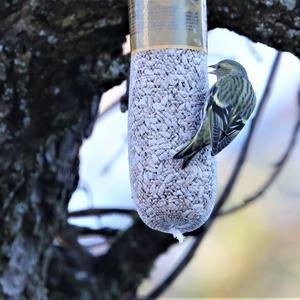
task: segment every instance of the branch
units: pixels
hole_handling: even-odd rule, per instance
[[[76,210],[78,211],[69,212],[68,215],[69,218],[83,217],[100,216],[112,214],[122,214],[131,216],[135,216],[136,215],[136,211],[132,209],[120,208],[91,208],[93,209]]]
[[[226,28],[247,37],[256,42],[260,42],[277,49],[281,51],[288,51],[300,57],[300,22],[299,18],[300,14],[300,4],[299,0],[291,1],[273,0],[275,1],[257,0],[249,0],[245,1],[237,0],[208,0],[208,6],[209,16],[208,18],[209,28],[212,29],[219,27]]]
[[[300,128],[300,109],[298,112],[298,116],[290,141],[286,150],[282,157],[275,166],[275,169],[271,175],[259,190],[251,196],[242,201],[243,202],[233,207],[219,213],[218,216],[223,216],[228,215],[241,209],[242,209],[262,196],[273,183],[280,174],[288,160],[296,144],[297,138]],[[299,94],[299,101],[300,99],[300,92]]]
[[[127,134],[126,136],[123,140],[122,143],[115,153],[112,156],[106,164],[101,168],[100,173],[102,175],[104,175],[108,173],[121,156],[123,152],[127,149],[128,143],[128,139]]]
[[[84,227],[73,225],[69,225],[69,227],[73,229],[75,235],[78,236],[90,236],[95,235],[107,237],[115,237],[119,232],[119,230],[118,229],[114,229],[107,227],[105,227],[97,229],[93,229],[88,227]]]
[[[200,235],[198,235],[194,240],[192,244],[185,255],[183,256],[181,260],[173,271],[156,287],[145,297],[141,298],[144,300],[150,300],[155,299],[165,292],[165,291],[172,283],[181,273],[193,258],[201,242],[204,237],[204,234]]]
[[[226,28],[247,37],[256,42],[260,42],[282,51],[288,51],[300,57],[300,41],[299,37],[300,31],[299,21],[300,9],[299,0],[288,1],[276,0],[272,1],[260,0],[249,0],[245,1],[237,0],[208,0],[208,24],[209,29],[220,28]],[[109,5],[105,0],[94,2],[84,1],[83,3],[71,2],[53,3],[50,1],[39,0],[40,6],[36,5],[40,11],[38,13],[44,20],[44,25],[47,25],[47,31],[58,33],[62,35],[67,31],[69,39],[77,38],[77,35],[70,32],[80,24],[80,29],[87,27],[90,32],[97,31],[97,25],[101,28],[101,23],[97,21],[103,16],[102,11],[110,9],[111,13],[107,18],[107,25],[119,24],[121,30],[128,33],[127,9],[127,0],[109,1]],[[20,25],[18,21],[23,12],[28,6],[19,2],[16,4],[12,4],[1,7],[0,16],[1,23],[0,36],[4,32]],[[83,8],[89,8],[90,5],[92,8],[87,14],[80,14]],[[73,43],[69,42],[68,49],[74,49]],[[98,34],[91,43],[97,42],[97,37],[102,37]],[[69,12],[69,16],[75,16],[72,18],[66,17],[65,12]],[[59,45],[64,48],[67,45]],[[78,46],[77,51],[82,50]]]

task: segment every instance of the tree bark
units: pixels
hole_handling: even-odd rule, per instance
[[[100,97],[103,92],[125,79],[128,69],[128,58],[122,55],[122,44],[128,31],[127,0],[86,0],[74,1],[34,0],[18,0],[14,1],[2,0],[0,4],[0,194],[0,299],[48,299],[50,289],[50,299],[132,299],[139,284],[148,273],[156,257],[165,251],[173,241],[166,235],[151,231],[138,221],[114,243],[106,255],[95,259],[71,239],[70,248],[52,247],[53,240],[66,226],[67,204],[78,182],[78,151],[82,141],[90,134],[97,114]],[[289,51],[300,57],[299,34],[300,22],[298,1],[210,0],[209,5],[209,28],[224,27],[284,51]],[[69,238],[69,232],[64,240]]]
[[[208,3],[209,16],[208,20],[210,29],[219,27],[228,29],[234,31],[239,34],[243,35],[256,42],[260,42],[281,51],[288,51],[300,58],[300,0],[249,0],[245,1],[235,0],[209,0]]]
[[[78,151],[83,138],[87,137],[90,133],[97,115],[100,96],[104,91],[125,79],[128,63],[122,55],[122,44],[128,31],[127,9],[123,1],[59,1],[39,0],[32,1],[2,1],[0,12],[0,93],[1,97],[0,130],[0,229],[0,299],[47,299],[46,279],[48,262],[51,255],[51,245],[58,230],[65,224],[68,201],[77,184],[78,176]]]

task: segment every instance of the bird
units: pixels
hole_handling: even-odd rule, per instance
[[[209,97],[206,109],[206,118],[203,124],[199,129],[189,144],[176,154],[173,159],[183,159],[182,168],[186,168],[195,155],[206,146],[211,145],[212,148],[211,155],[214,156],[223,150],[239,133],[245,125],[255,108],[256,102],[256,96],[245,69],[241,64],[233,60],[226,59],[208,67],[214,70],[208,73],[216,75],[217,80],[210,90]]]

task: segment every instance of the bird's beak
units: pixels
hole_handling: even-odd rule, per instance
[[[207,73],[211,74],[216,75],[216,65],[212,65],[207,67],[213,69],[213,70]]]

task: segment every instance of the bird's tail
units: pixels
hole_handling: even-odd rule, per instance
[[[209,132],[208,122],[205,122],[205,123],[202,127],[197,133],[189,144],[176,154],[175,154],[173,158],[176,159],[184,159],[182,166],[182,169],[186,168],[195,155],[204,147],[208,145],[210,143]]]
[[[197,151],[193,152],[190,156],[184,158],[181,168],[182,166],[182,169],[185,169],[193,158],[198,152]]]
[[[180,151],[174,155],[173,159],[182,159],[190,156],[193,155],[194,152],[193,147],[193,141],[190,143],[184,148]]]

